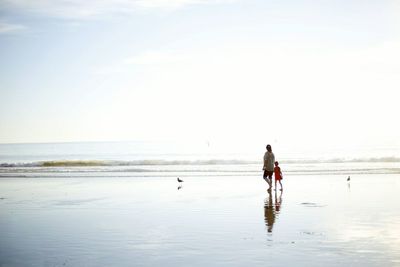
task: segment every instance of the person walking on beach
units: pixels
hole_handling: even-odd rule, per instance
[[[281,187],[280,191],[282,191],[283,188],[282,185],[281,181],[283,177],[282,178],[282,173],[280,168],[279,165],[278,161],[276,161],[275,164],[274,172],[275,180],[275,190],[277,190],[277,184],[278,180]]]
[[[268,144],[266,147],[267,150],[264,155],[264,162],[263,171],[264,169],[263,179],[267,182],[269,186],[268,190],[271,190],[272,186],[272,176],[274,171],[274,167],[275,157],[272,151],[271,145]]]

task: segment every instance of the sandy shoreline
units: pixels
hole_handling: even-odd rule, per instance
[[[400,215],[398,208],[400,181],[397,175],[355,175],[349,184],[343,176],[291,176],[283,181],[285,191],[267,194],[265,182],[259,177],[187,177],[179,191],[177,181],[171,178],[90,178],[24,179],[0,178],[0,266],[229,266],[330,266],[395,266],[400,264],[400,234],[398,226]]]

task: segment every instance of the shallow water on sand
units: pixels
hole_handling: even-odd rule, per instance
[[[267,192],[265,183],[260,177],[185,177],[181,188],[174,178],[162,177],[124,178],[34,178],[0,178],[0,266],[229,266],[400,266],[400,209],[398,209],[400,182],[399,175],[369,175],[352,176],[350,184],[343,175],[309,176],[284,176],[284,191]]]

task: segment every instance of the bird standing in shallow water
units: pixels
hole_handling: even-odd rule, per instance
[[[178,176],[177,181],[180,183],[185,181],[181,180]]]
[[[348,176],[347,181],[350,181],[350,176]]]

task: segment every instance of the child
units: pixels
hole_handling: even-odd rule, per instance
[[[281,187],[280,191],[281,189],[281,192],[283,188],[282,185],[281,181],[282,179],[282,174],[281,170],[279,166],[279,164],[276,160],[275,163],[274,171],[275,179],[275,191],[277,188],[277,182],[278,180]]]

